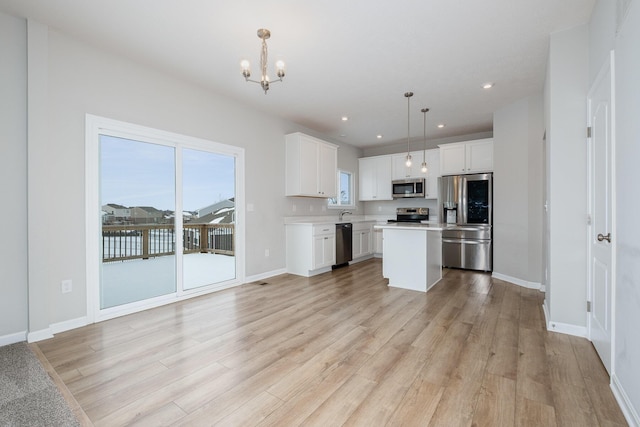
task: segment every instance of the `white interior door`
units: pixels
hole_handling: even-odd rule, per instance
[[[613,224],[612,170],[613,162],[612,154],[614,133],[613,124],[613,51],[608,62],[598,76],[588,95],[589,125],[591,129],[589,148],[589,212],[590,216],[589,237],[589,293],[591,305],[589,316],[589,336],[607,370],[611,373],[612,335],[612,299],[614,282],[613,277],[613,252],[614,245]]]

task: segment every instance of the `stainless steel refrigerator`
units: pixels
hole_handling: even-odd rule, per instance
[[[439,212],[441,220],[445,225],[442,236],[443,254],[443,266],[447,267],[487,271],[492,271],[492,200],[493,178],[491,173],[445,176],[439,178]]]

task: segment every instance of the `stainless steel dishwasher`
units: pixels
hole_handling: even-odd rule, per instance
[[[332,267],[334,268],[340,267],[348,264],[348,262],[352,260],[352,223],[340,223],[336,225],[336,264]]]

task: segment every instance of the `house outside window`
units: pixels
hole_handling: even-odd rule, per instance
[[[338,187],[337,192],[337,198],[328,198],[328,206],[335,208],[351,208],[355,207],[354,198],[354,190],[353,173],[349,171],[338,170],[338,178],[337,183]]]

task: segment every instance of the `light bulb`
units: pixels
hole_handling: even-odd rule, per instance
[[[251,77],[250,76],[250,64],[248,60],[242,60],[240,66],[241,64],[242,73],[245,78]]]
[[[424,162],[422,163],[421,172],[423,173],[427,173],[428,170],[426,162]]]
[[[282,60],[278,60],[276,63],[276,73],[279,78],[283,78],[285,75],[285,65],[283,61]]]
[[[405,163],[407,167],[411,167],[412,163],[412,158],[410,154],[407,154],[406,161],[406,163]]]

